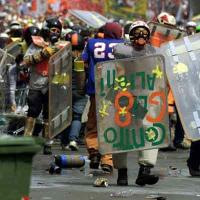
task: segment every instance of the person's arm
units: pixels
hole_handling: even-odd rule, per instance
[[[35,48],[35,51],[34,49],[34,45],[32,45],[28,50],[25,56],[24,57],[24,61],[23,59],[24,64],[28,66],[34,64],[40,63],[41,62],[45,59],[47,59],[51,57],[52,55],[58,51],[58,48],[57,48],[53,46],[49,46],[42,48],[44,49]]]

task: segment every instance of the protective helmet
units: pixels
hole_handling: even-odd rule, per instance
[[[26,42],[28,46],[32,43],[32,36],[36,36],[40,35],[40,29],[36,26],[31,26],[29,27],[28,27],[24,30],[23,35],[23,37]]]
[[[129,21],[125,24],[124,29],[124,34],[129,34],[130,26],[134,23],[131,21]]]
[[[197,24],[193,21],[189,21],[188,23],[187,21],[186,28],[191,27],[192,27],[196,28],[197,26]]]
[[[42,37],[45,39],[47,39],[47,38],[53,43],[57,42],[61,35],[62,27],[62,25],[58,18],[54,17],[53,17],[46,19],[46,20],[43,25],[41,32]]]
[[[46,27],[50,28],[48,29],[54,28],[58,28],[61,32],[62,28],[62,25],[58,18],[52,17],[46,20]]]
[[[72,50],[83,50],[85,45],[85,41],[83,36],[80,34],[76,32],[71,32],[67,34],[66,35],[66,39],[65,37],[66,41],[67,41],[71,42],[72,48]]]
[[[157,19],[160,24],[164,24],[173,25],[175,26],[176,24],[176,20],[174,16],[166,12],[161,12],[157,17]]]
[[[21,37],[22,35],[22,28],[21,24],[17,21],[13,21],[11,22],[9,27],[10,31],[9,34],[10,32],[10,36],[16,38],[17,37]]]
[[[197,25],[195,22],[191,21],[187,22],[186,26],[185,26],[187,34],[190,35],[194,35],[196,33],[196,29]]]
[[[148,25],[143,21],[137,21],[133,22],[129,29],[129,37],[131,41],[137,40],[139,37],[143,37],[145,40],[149,40],[150,36],[150,29]],[[141,31],[141,33],[135,30],[140,29]]]
[[[105,24],[104,29],[104,38],[120,39],[122,36],[122,28],[120,24],[115,22],[109,22]]]

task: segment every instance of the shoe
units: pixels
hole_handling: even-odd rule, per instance
[[[93,169],[98,169],[99,167],[101,156],[99,153],[95,153],[97,154],[93,154],[89,156],[90,162],[90,168]]]
[[[159,150],[164,152],[167,151],[176,151],[177,150],[175,146],[171,145],[169,145],[169,146],[164,148],[160,148]]]
[[[118,169],[118,174],[117,185],[120,186],[128,186],[128,181],[127,168],[121,168],[123,169]]]
[[[78,145],[76,141],[70,141],[69,146],[70,150],[73,151],[78,151],[79,147],[78,149]]]
[[[51,155],[52,154],[51,145],[49,145],[45,144],[43,148],[43,154],[46,155]]]
[[[184,138],[182,142],[178,144],[174,145],[177,147],[175,148],[184,149],[187,150],[185,149],[190,149],[191,145],[191,141],[185,138]]]
[[[200,170],[197,169],[197,170],[190,167],[189,166],[189,171],[191,176],[196,177],[200,176]]]
[[[157,183],[159,179],[159,177],[155,175],[151,175],[150,173],[151,173],[150,169],[152,168],[149,166],[140,165],[140,167],[139,171],[138,176],[135,183],[138,185],[143,186],[147,184],[149,185],[153,185]]]
[[[62,143],[61,148],[63,151],[68,150],[70,150],[69,145],[65,145],[63,144]]]
[[[101,164],[101,168],[104,172],[111,173],[113,172],[113,167],[111,165],[105,164]]]

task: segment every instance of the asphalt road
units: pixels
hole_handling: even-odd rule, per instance
[[[134,184],[138,171],[137,156],[137,152],[133,152],[129,154],[128,162],[129,170],[128,172],[129,176],[129,186],[125,187],[120,187],[116,185],[117,171],[115,170],[113,174],[109,176],[101,173],[101,170],[90,176],[86,175],[84,170],[80,168],[63,170],[60,175],[50,175],[46,169],[48,169],[50,164],[54,159],[54,154],[64,154],[71,155],[69,154],[87,155],[86,149],[83,145],[78,152],[62,151],[59,145],[53,146],[53,155],[49,156],[43,155],[40,153],[35,156],[33,162],[33,166],[30,196],[32,200],[112,200],[125,200],[123,199],[132,200],[141,200],[156,199],[161,200],[165,199],[170,200],[200,200],[200,178],[190,178],[186,163],[189,153],[187,150],[178,150],[175,152],[159,152],[159,156],[157,165],[154,169],[154,172],[160,175],[160,180],[156,185],[152,186],[140,187]],[[100,177],[104,177],[108,179],[108,187],[94,187],[93,184],[95,180]],[[173,171],[170,166],[174,169]]]

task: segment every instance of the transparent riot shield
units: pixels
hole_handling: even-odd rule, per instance
[[[28,91],[29,90],[21,85],[17,87],[16,84],[16,80],[12,83],[14,87],[11,87],[11,81],[10,77],[11,67],[13,70],[17,70],[16,67],[15,62],[15,58],[6,51],[0,49],[0,133],[2,133],[16,135],[23,132],[24,128],[24,119],[26,115],[27,108],[26,103],[26,99]],[[15,108],[16,109],[12,108],[11,98],[12,99],[14,100],[16,104]]]
[[[49,128],[50,134],[52,138],[61,132],[70,125],[72,117],[72,57],[71,46],[69,42],[65,47],[61,49],[54,55],[50,58],[49,65]]]
[[[10,54],[15,57],[20,54],[22,53],[22,48],[17,42],[13,42],[4,47],[4,50],[8,52]]]
[[[192,36],[170,42],[161,46],[161,52],[164,54],[166,62],[166,70],[168,79],[174,95],[175,101],[185,133],[187,134],[187,136],[193,140],[197,140],[200,139],[200,78],[200,34],[196,34]]]
[[[132,151],[146,149],[160,148],[168,145],[169,141],[169,124],[166,94],[166,81],[164,63],[164,58],[160,55],[156,55],[152,56],[147,56],[134,59],[133,58],[116,60],[97,64],[95,74],[96,104],[98,135],[100,150],[102,154]]]
[[[151,36],[150,41],[151,45],[155,46],[156,47],[160,47],[161,45],[162,44],[167,42],[170,41],[181,38],[181,37],[186,36],[186,32],[185,31],[172,26],[161,24],[155,22],[151,22],[147,24],[149,25],[151,32]]]

